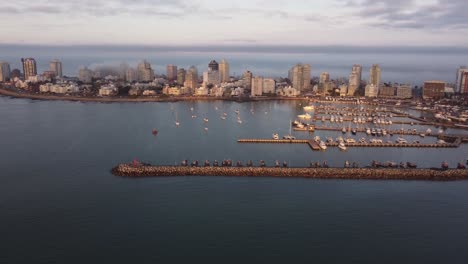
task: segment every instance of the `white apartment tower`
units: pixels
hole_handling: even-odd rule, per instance
[[[303,91],[304,90],[309,89],[310,85],[311,73],[311,68],[309,64],[298,64],[293,67],[291,71],[291,75],[292,79],[291,79],[293,87],[294,88],[299,91]]]
[[[379,66],[380,65],[375,64],[371,67],[370,71],[370,75],[369,84],[373,84],[377,87],[381,86],[380,85],[381,79],[381,70]]]
[[[149,63],[145,60],[138,64],[137,70],[138,76],[138,81],[149,82],[154,80],[154,72],[152,68],[151,67],[150,63]]]
[[[251,96],[261,96],[263,93],[263,87],[264,81],[263,77],[255,76],[257,77],[252,78],[251,92]]]

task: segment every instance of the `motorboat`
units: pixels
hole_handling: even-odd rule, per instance
[[[351,132],[352,132],[353,135],[356,135],[357,133],[357,132],[356,128],[353,128]]]
[[[369,128],[366,129],[366,134],[369,135],[371,134],[371,129]]]
[[[319,136],[315,136],[314,139],[314,141],[319,142],[321,140]]]
[[[203,120],[205,123],[209,121],[208,118],[204,118]]]
[[[352,138],[347,138],[346,141],[346,143],[356,143],[356,140]]]
[[[221,116],[222,121],[223,120],[226,120],[226,117],[225,116]]]
[[[347,148],[345,144],[343,143],[345,142],[340,142],[338,146],[339,149],[344,151],[348,149]]]
[[[303,119],[310,119],[313,117],[308,113],[304,114],[298,115],[298,118]]]
[[[312,105],[307,105],[309,106],[305,106],[303,107],[304,111],[313,111],[314,110],[314,106]]]
[[[426,134],[431,134],[432,132],[432,131],[429,127],[426,131]]]
[[[342,133],[345,134],[347,132],[345,127],[342,128]]]
[[[320,141],[319,146],[322,150],[326,150],[327,148],[326,143],[322,141]]]
[[[152,132],[153,135],[157,135],[158,134],[158,130],[157,129],[153,129]]]
[[[441,139],[437,141],[437,144],[447,144],[447,142]]]
[[[279,139],[279,135],[276,133],[275,132],[272,136],[273,139],[278,140]]]
[[[408,143],[407,140],[401,137],[398,137],[395,142],[398,144],[404,144]]]

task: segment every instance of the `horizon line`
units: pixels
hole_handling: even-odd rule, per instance
[[[455,45],[439,46],[405,45],[292,45],[270,44],[221,44],[217,45],[207,44],[183,45],[155,44],[157,45],[143,44],[42,44],[20,43],[0,43],[0,48],[29,48],[33,47],[38,48],[74,48],[81,49],[85,48],[104,49],[111,51],[125,50],[138,49],[136,50],[171,51],[200,52],[244,52],[273,53],[311,53],[334,52],[342,53],[349,52],[359,52],[370,53],[374,52],[391,53],[423,53],[434,52],[451,53],[468,52],[468,46],[459,46]]]

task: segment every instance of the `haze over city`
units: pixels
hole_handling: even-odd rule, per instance
[[[178,45],[182,46],[197,45],[286,45],[309,46],[331,45],[360,46],[467,46],[468,21],[465,10],[466,0],[417,1],[389,0],[372,1],[368,0],[356,1],[344,1],[340,0],[307,2],[295,0],[291,1],[263,0],[229,2],[206,0],[191,1],[179,0],[131,0],[105,1],[44,0],[36,1],[17,0],[0,2],[0,10],[4,25],[0,28],[1,44],[83,45]]]

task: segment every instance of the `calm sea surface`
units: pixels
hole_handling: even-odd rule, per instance
[[[342,166],[345,160],[356,161],[363,165],[369,164],[371,160],[414,161],[421,167],[439,166],[441,160],[448,160],[451,166],[468,158],[468,145],[455,149],[349,149],[346,153],[330,147],[326,152],[314,152],[306,145],[245,145],[236,143],[237,137],[270,137],[275,131],[281,135],[288,133],[290,120],[303,111],[300,102],[275,102],[243,103],[230,102],[116,103],[112,104],[38,101],[0,97],[0,180],[0,235],[0,263],[163,263],[213,261],[288,263],[303,261],[310,263],[466,263],[468,235],[468,182],[373,181],[211,177],[178,177],[134,179],[115,177],[108,171],[118,163],[136,159],[159,164],[173,164],[183,159],[204,159],[265,160],[271,165],[275,159],[289,161],[292,166],[305,166],[311,161],[327,161],[333,166]],[[242,124],[236,122],[235,109],[240,109]],[[317,132],[323,138],[327,136],[337,137],[342,134]],[[160,132],[155,138],[151,133],[154,127]],[[306,138],[308,134],[294,133],[299,138]],[[180,128],[174,126],[176,118],[180,120]],[[226,121],[220,118],[223,112],[227,113]],[[201,119],[205,117],[210,120],[206,125]],[[422,139],[406,137],[409,141]],[[428,143],[436,139],[424,138]]]

